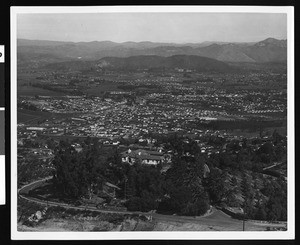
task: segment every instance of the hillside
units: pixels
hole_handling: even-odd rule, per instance
[[[287,56],[287,40],[279,40],[272,38],[267,39],[256,43],[235,43],[213,42],[193,43],[183,44],[165,43],[143,42],[131,42],[117,43],[109,41],[77,42],[79,43],[69,42],[46,41],[36,40],[31,40],[19,39],[17,43],[18,63],[20,66],[33,62],[39,62],[43,64],[77,59],[90,60],[97,60],[106,57],[124,57],[148,55],[156,55],[166,57],[177,55],[194,55],[201,56],[228,62],[286,62]]]
[[[127,70],[150,69],[173,69],[178,68],[187,69],[191,69],[199,71],[210,71],[223,72],[232,70],[233,68],[229,65],[223,62],[215,60],[210,58],[197,56],[193,55],[176,55],[168,57],[164,57],[151,55],[146,55],[142,56],[133,56],[124,58],[116,57],[106,57],[96,61],[74,61],[54,63],[46,65],[44,68],[48,69],[63,70],[82,70],[99,69],[122,70]]]

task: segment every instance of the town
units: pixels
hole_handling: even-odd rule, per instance
[[[237,73],[200,73],[195,70],[177,69],[162,72],[145,70],[133,72],[96,70],[82,72],[50,71],[22,72],[18,93],[18,185],[22,186],[38,178],[46,178],[56,172],[59,165],[56,159],[63,142],[67,142],[75,150],[74,154],[85,155],[90,144],[97,144],[101,152],[99,159],[104,158],[106,171],[101,173],[108,182],[100,187],[101,192],[95,190],[86,197],[80,200],[81,205],[86,202],[106,210],[145,211],[156,209],[161,213],[176,212],[186,215],[206,213],[210,203],[235,217],[247,214],[250,219],[285,220],[284,207],[279,208],[279,213],[273,214],[266,206],[273,205],[269,195],[273,195],[275,190],[266,190],[267,186],[280,180],[279,190],[286,188],[287,172],[286,152],[287,148],[286,125],[287,108],[286,75],[284,71],[262,70]],[[137,185],[150,188],[131,174],[132,168],[150,175],[152,167],[156,169],[147,182],[158,181],[163,183],[170,178],[180,162],[199,161],[194,159],[201,159],[198,168],[202,166],[203,176],[202,185],[208,195],[193,211],[174,207],[169,203],[177,194],[162,189],[147,192],[153,199],[145,199],[144,194],[134,191]],[[217,179],[222,185],[222,191],[216,185]],[[123,176],[118,176],[117,171],[125,172]],[[142,169],[138,170],[137,164],[142,164]],[[272,80],[272,89],[268,88]],[[126,186],[127,181],[132,182]]]
[[[282,237],[289,237],[293,230],[290,185],[294,180],[291,175],[293,130],[293,107],[288,107],[293,99],[293,63],[293,34],[288,26],[292,23],[292,11],[272,9],[268,12],[263,9],[247,11],[236,9],[212,12],[193,6],[190,11],[176,7],[158,12],[155,6],[134,8],[132,13],[121,6],[95,7],[85,12],[78,11],[68,12],[43,12],[38,8],[33,12],[10,12],[16,19],[12,26],[12,92],[17,94],[12,97],[12,126],[13,157],[17,157],[16,166],[12,165],[12,183],[17,184],[13,194],[17,198],[12,224],[16,223],[18,235],[41,231],[81,231],[85,232],[120,231],[197,231],[197,238],[206,239],[204,231],[261,231],[264,238],[276,233],[266,231],[282,231]],[[235,239],[234,233],[223,234]],[[106,237],[95,233],[101,239]]]

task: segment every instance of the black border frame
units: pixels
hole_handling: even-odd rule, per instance
[[[299,36],[297,32],[297,25],[299,18],[297,11],[299,7],[296,6],[296,1],[288,0],[253,0],[249,1],[233,0],[222,1],[218,0],[202,0],[198,1],[192,0],[180,1],[176,0],[170,1],[151,1],[147,0],[139,1],[102,0],[95,1],[87,0],[83,1],[67,0],[62,1],[54,0],[32,0],[22,1],[18,0],[6,1],[2,0],[0,5],[1,13],[1,25],[0,44],[5,44],[5,132],[5,145],[6,179],[6,205],[0,206],[1,228],[1,241],[5,241],[11,244],[24,244],[22,243],[34,244],[47,243],[48,241],[31,240],[23,241],[11,240],[11,195],[10,190],[11,184],[11,173],[10,168],[11,156],[11,146],[10,131],[11,133],[10,118],[11,114],[10,107],[10,34],[10,6],[91,6],[140,5],[201,5],[214,6],[212,5],[243,6],[294,6],[294,26],[295,60],[295,81],[297,80],[297,59],[299,54],[296,41]],[[188,243],[197,244],[224,244],[239,244],[243,243],[256,244],[295,244],[297,234],[295,234],[295,240],[224,240],[226,241],[218,240],[157,240],[117,240],[116,243],[133,242],[139,244],[141,243],[146,244],[152,243],[159,244],[184,244]],[[299,116],[297,114],[297,105],[300,100],[300,98],[296,96],[299,85],[295,82],[295,140],[299,134],[296,123]],[[51,244],[76,244],[80,243],[85,244],[91,244],[98,241],[65,241],[51,240]],[[112,244],[116,240],[100,241]],[[295,186],[297,186],[297,180],[295,177]],[[296,199],[297,203],[297,191],[295,191]],[[297,159],[297,152],[295,148],[296,157]],[[297,217],[295,213],[295,221]]]

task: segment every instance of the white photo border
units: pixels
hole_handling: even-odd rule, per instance
[[[295,239],[295,144],[294,85],[294,7],[288,6],[279,7],[271,6],[106,6],[70,7],[11,7],[10,11],[11,25],[11,94],[11,239],[16,240],[155,240],[195,240],[199,239],[203,240],[252,239],[258,240],[273,239]],[[238,232],[212,232],[198,231],[188,232],[125,232],[23,232],[17,231],[17,14],[44,13],[121,13],[119,12],[129,13],[151,12],[160,13],[180,12],[189,13],[283,13],[287,14],[287,45],[288,49],[287,90],[287,103],[288,147],[287,151],[288,157],[288,216],[287,231],[265,231],[258,232],[250,231]]]

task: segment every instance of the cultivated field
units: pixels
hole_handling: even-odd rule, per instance
[[[34,96],[38,95],[43,96],[61,96],[65,95],[64,93],[56,92],[57,91],[52,91],[36,87],[30,86],[18,86],[17,95],[20,96]]]

